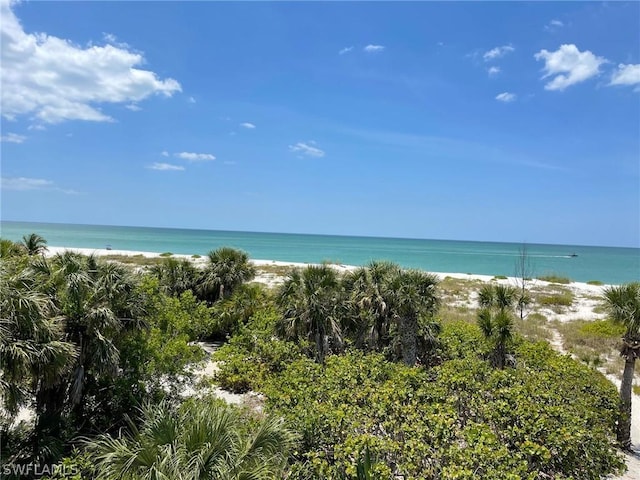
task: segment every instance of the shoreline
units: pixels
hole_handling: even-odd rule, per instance
[[[71,251],[85,255],[93,255],[101,257],[113,255],[120,256],[142,256],[146,258],[167,258],[186,259],[198,264],[206,263],[207,255],[197,256],[186,254],[172,254],[166,257],[160,252],[125,250],[108,250],[104,248],[90,248],[55,246],[47,246],[46,257],[50,257],[65,251]],[[457,272],[442,272],[428,271],[442,280],[448,277],[455,279],[488,282],[494,280],[501,284],[512,284],[518,281],[517,277],[509,276],[502,276],[479,274],[473,274]],[[302,268],[312,265],[321,265],[317,263],[294,262],[264,259],[257,259],[249,258],[250,262],[257,267],[268,266]],[[603,288],[610,286],[609,284],[597,285],[592,285],[585,282],[578,282],[572,281],[570,284],[561,284],[566,287],[592,294],[600,294]],[[360,266],[329,263],[330,266],[343,273],[356,270]],[[560,285],[553,283],[533,278],[529,283],[533,286]]]

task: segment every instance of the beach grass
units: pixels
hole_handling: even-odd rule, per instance
[[[572,283],[572,280],[568,277],[556,274],[547,274],[549,275],[544,275],[537,278],[539,280],[545,281],[551,283],[564,284],[568,284]]]
[[[162,264],[164,262],[164,258],[156,257],[147,257],[141,254],[135,255],[127,255],[110,254],[102,256],[102,258],[108,261],[116,262],[127,265],[140,266],[150,266]]]

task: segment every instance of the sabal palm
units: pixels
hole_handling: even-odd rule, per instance
[[[621,356],[625,357],[625,365],[620,390],[620,414],[617,427],[617,439],[620,445],[626,449],[631,448],[631,430],[632,392],[632,386],[636,359],[640,356],[640,281],[627,284],[606,288],[603,293],[605,304],[612,319],[625,327],[625,332],[622,339]]]
[[[65,331],[65,339],[77,347],[78,353],[72,372],[67,378],[66,384],[49,392],[47,402],[56,403],[57,407],[48,409],[59,414],[65,400],[69,401],[76,411],[80,419],[83,415],[84,399],[87,383],[94,381],[103,376],[110,376],[116,373],[119,363],[119,353],[113,339],[125,325],[136,317],[136,301],[132,298],[133,290],[133,282],[127,270],[114,264],[100,264],[95,257],[88,257],[67,251],[54,257],[50,260],[41,258],[32,263],[32,267],[40,279],[43,290],[53,299],[59,314],[64,319]]]
[[[421,339],[428,344],[435,339],[439,325],[432,320],[439,306],[439,298],[436,291],[438,280],[436,276],[419,270],[400,270],[390,281],[390,300],[392,314],[397,323],[402,351],[402,357],[405,364],[412,366],[416,364],[419,344]]]
[[[25,252],[24,247],[20,244],[16,242],[12,241],[8,239],[0,238],[0,257],[4,261],[8,258],[22,256]]]
[[[26,397],[25,392],[34,384],[52,385],[60,381],[62,374],[69,369],[76,353],[72,345],[63,341],[61,324],[52,317],[53,306],[48,298],[35,290],[34,278],[25,271],[12,272],[8,264],[3,262],[0,268],[0,368],[2,375],[1,383],[3,391],[2,398],[8,411],[14,411]]]
[[[35,458],[43,453],[39,442],[46,420],[43,416],[45,405],[43,393],[63,383],[65,377],[70,371],[78,354],[73,344],[64,341],[62,325],[53,315],[55,307],[49,298],[36,290],[36,279],[31,272],[4,259],[0,267],[0,370],[2,374],[0,381],[0,396],[7,411],[14,412],[21,406],[35,399],[36,424],[32,456]]]
[[[492,362],[498,368],[503,369],[506,364],[506,359],[508,351],[508,347],[513,337],[513,320],[511,312],[507,310],[497,309],[486,308],[479,309],[477,322],[484,336],[492,344]]]
[[[338,319],[338,310],[340,302],[340,284],[335,270],[325,264],[320,266],[309,266],[304,269],[292,271],[281,287],[278,296],[277,301],[283,312],[283,317],[278,326],[278,332],[284,338],[309,340],[315,344],[316,362],[323,363],[332,342],[339,348],[342,343],[342,334]]]
[[[41,236],[35,233],[31,233],[31,234],[23,236],[22,243],[23,246],[29,255],[38,255],[43,253],[47,250],[46,243],[47,245],[47,240]]]
[[[118,479],[226,480],[253,479],[258,480],[276,478],[282,474],[288,453],[295,441],[295,437],[278,418],[266,418],[254,424],[253,428],[248,428],[246,419],[241,416],[238,410],[214,402],[201,400],[185,404],[176,411],[166,403],[148,406],[142,410],[142,425],[138,429],[131,423],[131,434],[122,434],[116,438],[104,435],[88,443],[88,448],[95,462],[98,477],[105,480]]]
[[[193,263],[186,259],[182,259],[166,258],[161,265],[155,266],[151,271],[158,279],[162,290],[166,293],[173,296],[178,296],[188,290],[193,290],[197,282],[197,278],[198,272]]]
[[[496,308],[502,311],[511,310],[516,302],[517,291],[513,286],[485,284],[479,292],[479,303],[482,308]]]
[[[241,284],[252,279],[255,275],[255,269],[249,261],[248,255],[243,251],[227,247],[223,247],[208,253],[209,262],[202,274],[197,287],[197,291],[202,298],[211,302],[230,296],[234,289]]]
[[[348,296],[349,305],[350,321],[348,326],[354,336],[357,346],[365,346],[370,349],[379,350],[388,344],[390,331],[393,320],[390,302],[390,285],[392,278],[400,273],[400,269],[397,265],[390,262],[372,262],[368,266],[359,268],[345,276],[343,283]]]

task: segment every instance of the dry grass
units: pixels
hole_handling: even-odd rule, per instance
[[[547,325],[549,320],[543,315],[539,313],[531,313],[523,319],[518,318],[514,321],[515,331],[524,337],[532,341],[539,341],[543,340],[550,341],[553,336]]]
[[[123,255],[109,254],[101,257],[102,259],[127,265],[140,266],[150,266],[162,264],[165,258],[157,257],[146,257],[142,254],[136,255]]]

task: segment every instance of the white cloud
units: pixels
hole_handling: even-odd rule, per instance
[[[502,46],[496,47],[484,53],[483,56],[484,61],[491,61],[502,57],[511,52],[515,50],[511,45],[506,45]]]
[[[162,151],[161,154],[161,155],[165,157],[169,157],[169,152],[165,150],[166,151]]]
[[[181,152],[173,155],[177,157],[189,161],[193,162],[204,161],[212,161],[216,158],[214,155],[206,153],[202,153]]]
[[[182,171],[186,169],[183,166],[170,164],[168,163],[157,162],[155,163],[154,163],[150,166],[148,168],[153,170],[164,171]]]
[[[640,84],[640,64],[619,64],[617,70],[612,74],[611,81],[609,85],[633,85]]]
[[[1,185],[3,190],[14,190],[21,191],[42,189],[53,186],[53,182],[48,180],[22,177],[1,177]]]
[[[349,47],[342,48],[338,53],[339,55],[343,55],[352,51],[354,47],[353,46],[349,46]]]
[[[248,129],[254,129],[257,127],[253,124],[248,122],[243,122],[245,123],[241,123],[240,126],[245,128]]]
[[[541,60],[545,62],[543,79],[550,76],[554,76],[545,86],[545,90],[563,90],[569,86],[579,83],[599,74],[599,67],[608,61],[604,58],[595,56],[591,51],[580,52],[578,48],[573,44],[563,44],[555,52],[550,52],[544,49],[534,55],[535,60]]]
[[[132,103],[127,105],[124,107],[132,111],[139,111],[143,109],[135,103]]]
[[[551,31],[557,29],[562,28],[565,24],[561,21],[556,19],[552,19],[546,26],[545,24],[545,30]]]
[[[41,190],[48,191],[59,192],[71,195],[76,195],[80,193],[74,190],[57,187],[53,181],[42,179],[23,177],[2,177],[0,186],[2,190],[27,191]]]
[[[196,103],[196,99],[192,96],[188,97],[188,102],[192,104],[195,104]]]
[[[26,33],[12,10],[13,1],[1,0],[0,7],[2,40],[1,69],[0,79],[2,84],[1,104],[2,114],[5,118],[13,119],[21,115],[32,116],[45,123],[57,123],[68,120],[111,121],[111,117],[101,111],[100,105],[108,103],[126,103],[137,102],[155,94],[169,96],[182,89],[176,80],[169,78],[162,80],[152,71],[135,68],[145,62],[142,55],[121,44],[100,46],[90,45],[83,47],[74,44],[70,41],[42,33]]]
[[[499,67],[493,66],[487,70],[489,76],[494,76],[498,74],[501,70]]]
[[[289,145],[289,150],[292,152],[299,153],[306,156],[315,157],[319,158],[324,156],[325,152],[319,148],[312,146],[316,143],[313,140],[307,143],[299,142],[294,145]]]
[[[505,92],[498,94],[495,98],[496,100],[507,103],[515,101],[516,97],[517,97],[514,93]]]
[[[6,133],[8,134],[0,136],[0,141],[4,142],[21,144],[22,143],[28,138],[24,135],[20,135],[15,133]]]
[[[383,51],[385,47],[381,45],[377,45],[369,44],[363,48],[364,51],[368,53],[375,53]]]

